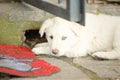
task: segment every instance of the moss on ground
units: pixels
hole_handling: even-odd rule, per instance
[[[24,33],[26,30],[33,29],[39,29],[40,25],[41,25],[42,21],[38,22],[32,21],[14,21],[10,22],[9,19],[8,19],[4,17],[0,17],[0,44],[9,44],[18,45],[22,45],[22,41],[24,41],[22,39],[24,35]]]

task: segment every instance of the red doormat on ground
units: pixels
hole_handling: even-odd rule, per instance
[[[28,48],[24,46],[6,45],[8,44],[0,44],[0,73],[6,73],[12,75],[25,77],[29,77],[40,76],[49,75],[53,73],[55,73],[59,71],[59,68],[56,66],[52,65],[45,61],[40,59],[36,58],[33,52],[30,52],[32,51]]]

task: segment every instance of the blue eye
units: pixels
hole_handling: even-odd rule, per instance
[[[64,36],[63,35],[62,40],[66,40],[68,38]]]

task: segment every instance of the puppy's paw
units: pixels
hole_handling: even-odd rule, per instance
[[[32,51],[33,52],[36,54],[40,54],[40,49],[38,48],[33,48]]]
[[[94,59],[104,60],[111,59],[110,55],[105,52],[95,52],[97,53],[93,53],[92,56]]]
[[[50,48],[48,47],[35,47],[32,49],[32,53],[33,52],[36,54],[50,54]]]

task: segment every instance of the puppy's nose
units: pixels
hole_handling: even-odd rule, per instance
[[[59,53],[59,50],[57,49],[52,49],[52,53],[56,55],[57,54]]]

